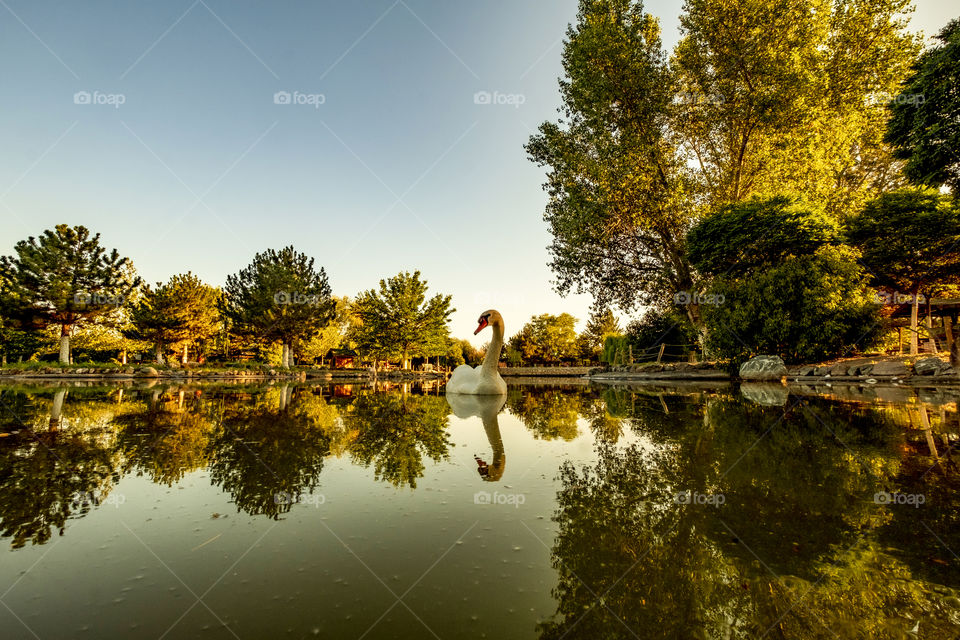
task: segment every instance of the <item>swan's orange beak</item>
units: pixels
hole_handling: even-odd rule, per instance
[[[474,335],[476,335],[488,325],[488,321],[487,321],[486,317],[483,317],[479,319],[479,325],[477,329],[475,330]]]

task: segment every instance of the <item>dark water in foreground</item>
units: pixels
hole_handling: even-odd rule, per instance
[[[954,638],[960,635],[960,480],[954,449],[960,441],[955,395],[901,391],[889,401],[858,402],[819,395],[753,391],[747,400],[737,389],[681,388],[613,389],[512,385],[505,407],[492,400],[449,404],[441,390],[336,386],[73,387],[0,387],[0,606],[1,638],[591,638]]]

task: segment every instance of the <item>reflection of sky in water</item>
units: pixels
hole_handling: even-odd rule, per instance
[[[772,607],[787,611],[793,597],[817,586],[807,602],[784,620],[785,637],[833,637],[812,619],[846,609],[856,618],[870,589],[873,610],[885,607],[882,584],[900,585],[899,608],[862,626],[895,634],[929,602],[940,626],[922,620],[931,638],[952,637],[959,574],[950,553],[923,533],[927,525],[949,546],[960,547],[949,526],[957,505],[953,467],[945,463],[930,475],[926,433],[909,429],[915,408],[888,404],[878,414],[806,398],[814,417],[801,406],[786,420],[782,408],[747,404],[731,395],[651,394],[526,388],[514,392],[494,422],[507,460],[498,482],[484,481],[475,459],[493,460],[490,431],[479,417],[446,416],[446,452],[434,461],[423,445],[416,485],[376,479],[378,466],[390,471],[389,446],[368,434],[370,415],[392,420],[393,440],[419,426],[403,420],[410,412],[443,426],[444,397],[372,398],[355,389],[353,398],[287,396],[287,418],[277,423],[281,393],[243,400],[206,391],[202,398],[231,424],[254,426],[237,440],[210,431],[215,453],[231,460],[187,472],[171,486],[151,482],[150,449],[138,446],[148,392],[115,411],[134,436],[96,431],[109,407],[78,392],[64,402],[61,441],[76,429],[101,447],[129,447],[108,457],[124,472],[102,501],[43,544],[5,551],[2,573],[13,586],[3,600],[40,637],[158,637],[174,625],[167,637],[233,638],[225,623],[241,637],[351,637],[384,638],[461,637],[546,638],[628,634],[625,623],[644,637],[674,637],[693,628],[722,632],[717,612],[741,611],[729,637],[758,637]],[[257,489],[274,490],[270,470],[247,467],[246,446],[268,443],[257,451],[285,464],[315,464],[312,457],[288,458],[270,450],[271,438],[295,435],[312,420],[337,430],[335,453],[325,454],[313,494],[306,493],[276,519],[239,510],[222,483],[248,496],[246,505],[259,505]],[[560,471],[564,460],[581,469],[598,461],[595,434],[616,432],[622,431],[603,478],[572,481]],[[935,492],[923,512],[878,508],[868,500],[876,488]],[[944,399],[928,411],[940,452],[957,443],[955,402]],[[670,495],[679,489],[727,492],[724,507],[674,507]],[[33,637],[9,611],[0,607],[2,637]],[[574,626],[571,611],[591,611],[597,594],[615,586],[606,603]],[[836,637],[854,637],[860,624],[830,623]],[[38,415],[49,416],[52,393],[35,394]],[[834,584],[819,572],[829,566],[851,568]],[[684,623],[659,626],[651,622],[666,614]],[[0,472],[21,474],[5,456]],[[160,398],[169,410],[177,405],[176,393]],[[623,570],[636,564],[636,573],[617,583]],[[167,416],[160,431],[182,423]],[[147,462],[128,466],[135,454]]]

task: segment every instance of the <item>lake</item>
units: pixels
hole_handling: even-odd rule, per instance
[[[956,638],[960,631],[960,475],[954,450],[960,442],[956,393],[940,391],[712,386],[605,387],[511,382],[508,398],[446,398],[441,387],[345,385],[1,386],[0,396],[0,528],[4,545],[0,575],[0,638],[12,638],[577,638]]]

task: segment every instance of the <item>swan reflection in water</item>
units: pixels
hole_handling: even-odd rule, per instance
[[[489,464],[477,456],[478,472],[484,481],[494,482],[499,481],[505,470],[505,452],[499,428],[498,415],[506,401],[506,395],[479,395],[447,394],[446,399],[454,414],[459,418],[480,417],[493,453],[492,463]]]

